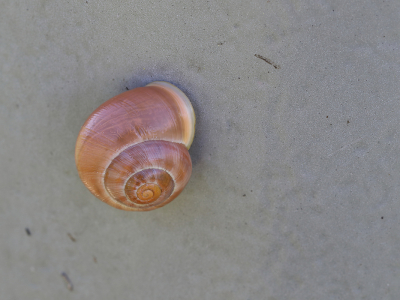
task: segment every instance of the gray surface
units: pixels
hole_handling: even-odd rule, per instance
[[[399,77],[400,65],[400,1],[374,1],[123,1],[1,0],[0,5],[0,58],[1,62],[0,157],[1,164],[0,239],[0,299],[399,299],[400,295],[400,159],[399,127],[400,99]],[[94,198],[79,180],[74,163],[74,145],[80,126],[97,106],[120,92],[149,83],[154,80],[167,80],[179,86],[192,100],[197,116],[197,130],[191,153],[194,165],[192,178],[181,196],[161,209],[145,213],[121,212]],[[69,292],[61,274],[67,273],[75,289]],[[255,56],[261,55],[280,65],[279,70]],[[27,226],[32,236],[24,233]]]

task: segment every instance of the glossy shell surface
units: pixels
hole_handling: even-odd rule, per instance
[[[84,124],[79,134],[76,145],[75,158],[80,177],[88,189],[98,198],[116,208],[127,210],[151,210],[162,206],[168,203],[180,194],[190,177],[192,168],[190,156],[188,150],[194,138],[195,117],[193,109],[186,95],[176,87],[166,82],[154,82],[146,86],[134,89],[123,93],[107,101],[94,111]]]

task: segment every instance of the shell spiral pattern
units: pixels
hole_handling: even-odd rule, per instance
[[[192,169],[191,159],[188,150],[194,138],[195,116],[190,102],[183,92],[173,85],[166,82],[154,82],[144,87],[138,88],[123,93],[107,101],[94,111],[84,124],[78,136],[75,152],[76,165],[81,179],[88,189],[97,197],[113,207],[125,210],[140,211],[152,210],[168,203],[179,195],[189,180]]]

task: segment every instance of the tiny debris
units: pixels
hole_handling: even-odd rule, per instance
[[[76,239],[69,233],[67,233],[68,237],[70,238],[72,242],[76,242]]]
[[[31,236],[31,232],[29,228],[25,228],[25,231],[28,236]]]
[[[62,272],[61,275],[64,279],[67,285],[68,290],[72,291],[73,290],[73,286],[68,276],[65,272]]]
[[[245,195],[247,194],[243,194],[243,197],[247,196]]]
[[[384,219],[383,215],[381,218],[382,219]]]
[[[280,66],[274,63],[269,59],[265,57],[258,54],[255,54],[254,56],[266,62],[271,65],[276,69],[280,69]]]
[[[351,123],[349,122],[351,121],[347,120],[347,124]]]
[[[97,259],[96,256],[93,255],[93,259],[94,263],[97,263]]]
[[[129,90],[128,86],[127,88],[126,86],[126,90]]]

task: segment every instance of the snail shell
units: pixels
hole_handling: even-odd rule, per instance
[[[84,124],[79,134],[76,145],[75,154],[76,165],[81,179],[88,189],[97,197],[108,204],[119,209],[134,211],[143,211],[155,209],[168,203],[180,194],[190,178],[192,167],[190,156],[188,150],[194,138],[195,117],[193,108],[189,100],[182,91],[170,83],[159,81],[151,83],[146,86],[133,89],[116,96],[104,103],[93,112]]]

